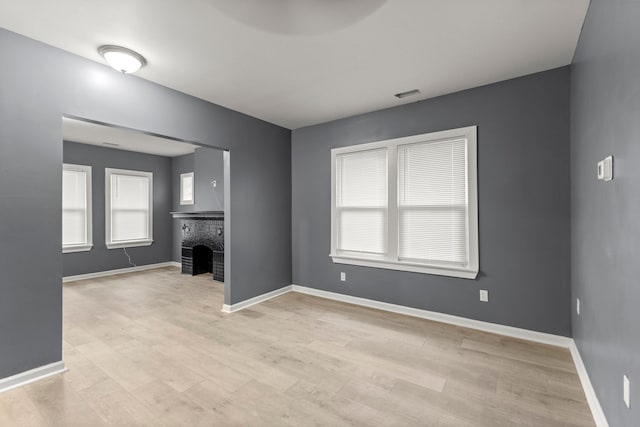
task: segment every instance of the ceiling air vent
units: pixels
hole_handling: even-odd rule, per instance
[[[414,89],[412,90],[395,94],[394,96],[398,98],[398,99],[402,99],[407,97],[417,95],[421,93],[420,90],[416,89]]]

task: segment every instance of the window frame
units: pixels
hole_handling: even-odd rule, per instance
[[[195,181],[194,172],[190,172],[188,173],[184,173],[180,174],[180,205],[194,205],[195,201]],[[187,200],[184,196],[184,183],[187,178],[191,178],[191,198]]]
[[[477,160],[477,125],[460,128],[416,135],[331,149],[331,239],[330,256],[335,263],[388,269],[469,279],[475,279],[479,271],[478,211]],[[466,139],[467,177],[467,225],[468,265],[462,266],[423,262],[399,259],[399,213],[400,209],[398,199],[398,147],[417,143],[440,142],[455,139]],[[387,206],[388,213],[387,228],[388,251],[386,255],[367,256],[351,253],[341,253],[337,247],[338,242],[337,172],[337,156],[344,154],[354,153],[381,148],[387,148],[388,197]]]
[[[85,184],[85,200],[86,204],[85,211],[86,241],[81,244],[62,244],[62,253],[70,253],[90,251],[93,247],[92,206],[92,167],[87,165],[82,165],[67,163],[63,163],[63,175],[65,170],[66,171],[84,172],[86,181]],[[62,211],[64,216],[64,205]],[[64,190],[64,183],[63,185],[63,192]]]
[[[112,168],[105,168],[105,244],[108,249],[114,249],[134,247],[150,246],[153,242],[153,172],[129,170]],[[148,223],[147,238],[143,239],[120,241],[115,242],[111,240],[112,230],[111,188],[111,175],[122,175],[148,178],[149,182],[149,187],[148,192],[149,196],[148,205]]]

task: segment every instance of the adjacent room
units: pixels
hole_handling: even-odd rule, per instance
[[[282,426],[640,426],[640,360],[638,256],[640,238],[638,183],[640,88],[640,3],[626,0],[397,0],[199,0],[191,2],[6,0],[0,8],[0,210],[0,426]]]

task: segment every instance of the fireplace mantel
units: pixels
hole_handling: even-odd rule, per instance
[[[170,212],[173,218],[182,219],[192,219],[196,218],[207,219],[215,219],[224,218],[224,211],[193,211],[191,212]]]

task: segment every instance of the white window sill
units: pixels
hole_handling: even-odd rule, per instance
[[[399,261],[395,262],[379,260],[365,259],[336,255],[330,255],[334,263],[354,265],[368,267],[380,268],[403,271],[430,274],[444,276],[469,279],[475,279],[478,274],[478,270],[470,269],[447,267],[428,265],[424,265]]]
[[[64,247],[62,249],[63,254],[66,253],[84,252],[89,251],[91,250],[93,246],[92,244],[87,245],[70,246]]]
[[[107,250],[108,249],[117,249],[122,248],[137,247],[150,246],[153,242],[153,240],[140,240],[136,241],[130,241],[110,243],[106,243]]]

